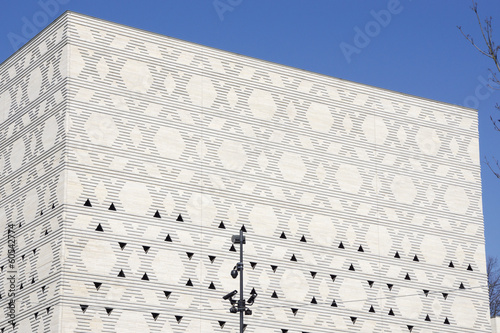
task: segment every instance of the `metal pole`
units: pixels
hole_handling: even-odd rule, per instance
[[[243,333],[243,322],[245,306],[245,302],[243,298],[243,291],[244,287],[243,278],[243,232],[240,228],[240,299],[239,303],[240,321],[240,333]]]

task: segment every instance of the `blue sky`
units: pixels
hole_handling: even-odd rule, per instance
[[[67,9],[138,28],[233,52],[353,81],[454,104],[470,106],[479,110],[479,122],[481,157],[500,156],[500,133],[494,131],[489,118],[491,114],[500,118],[500,112],[493,108],[500,99],[500,92],[492,92],[484,87],[492,62],[477,52],[462,36],[456,26],[460,25],[479,40],[479,32],[474,14],[470,9],[471,0],[373,0],[369,1],[309,0],[151,0],[140,1],[119,0],[19,0],[2,2],[0,14],[0,63],[12,54],[31,33],[39,31]],[[487,255],[500,257],[500,183],[482,162],[483,204]],[[498,37],[500,34],[500,0],[479,0],[479,11],[482,17],[493,16]],[[369,30],[371,36],[356,39],[357,30]],[[390,15],[381,16],[381,10],[386,10]],[[377,17],[381,23],[375,24]]]

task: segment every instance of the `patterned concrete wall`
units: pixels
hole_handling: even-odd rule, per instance
[[[19,332],[41,331],[70,332],[238,332],[238,316],[228,313],[229,303],[220,297],[239,286],[228,274],[240,257],[229,239],[242,228],[246,229],[245,266],[247,297],[253,287],[259,294],[251,316],[245,317],[248,332],[490,332],[487,302],[476,111],[332,78],[205,47],[67,12],[42,34],[54,37],[48,58],[31,64],[14,78],[9,68],[37,57],[36,39],[1,66],[2,89],[1,160],[6,177],[2,178],[2,220],[17,221],[22,217],[38,229],[37,239],[32,228],[20,229],[18,257],[25,253],[31,270],[19,270],[19,281],[31,287],[19,291],[28,299],[19,311]],[[47,300],[38,298],[42,280],[55,282],[52,311]],[[48,110],[30,116],[35,108],[22,104],[34,101]],[[31,286],[31,277],[50,265],[50,270]],[[55,231],[44,236],[43,225]],[[59,108],[41,97],[62,103]],[[44,254],[32,250],[41,247],[46,244]]]
[[[43,34],[34,38],[30,43],[4,62],[0,67],[0,271],[0,328],[2,332],[59,332],[59,300],[61,293],[62,258],[61,253],[63,222],[65,146],[65,130],[67,94],[67,73],[65,21],[61,19],[45,30]],[[10,287],[8,279],[12,274],[15,297],[15,331],[7,321],[9,317]],[[16,239],[14,266],[10,266],[8,255],[9,229]]]

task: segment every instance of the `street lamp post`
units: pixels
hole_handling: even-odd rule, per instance
[[[245,236],[243,234],[243,230],[240,230],[239,235],[233,235],[231,239],[233,244],[240,244],[240,260],[231,272],[231,276],[236,279],[239,274],[240,276],[240,297],[238,301],[232,299],[237,293],[237,289],[222,297],[224,298],[222,299],[229,300],[232,306],[230,310],[231,313],[235,313],[239,312],[240,316],[240,333],[243,333],[244,329],[244,315],[251,315],[252,311],[246,305],[253,305],[254,301],[257,296],[257,292],[253,292],[247,302],[243,297],[244,282],[243,277],[243,246],[246,242]],[[235,306],[237,303],[237,309]]]

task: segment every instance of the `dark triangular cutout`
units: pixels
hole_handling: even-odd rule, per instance
[[[293,261],[297,262],[297,260],[294,254],[293,254],[290,260],[291,261]]]
[[[394,258],[400,258],[400,256],[397,250],[394,256]]]
[[[465,289],[465,287],[463,283],[460,283],[459,289]]]
[[[21,291],[24,287],[23,288],[23,283],[21,283],[19,288]]]
[[[471,265],[469,263],[467,270],[472,271],[473,271],[473,269]]]
[[[112,204],[111,202],[110,208],[109,206],[108,210],[116,211],[116,209],[113,202]]]
[[[367,281],[371,289],[373,287],[374,281],[371,281],[369,280]]]
[[[338,306],[335,300],[333,300],[331,304],[331,307],[338,307]]]
[[[350,317],[351,320],[353,324],[355,324],[357,319],[357,317]]]
[[[294,316],[296,316],[296,315],[298,311],[298,309],[296,308],[291,308],[291,310]]]
[[[450,323],[447,317],[446,316],[444,323],[444,324],[448,324],[449,326]]]
[[[52,204],[52,209],[56,208],[55,207],[55,204]]]
[[[276,273],[276,271],[278,267],[279,266],[273,265],[271,265],[271,267],[274,273],[275,271]]]
[[[92,207],[92,206],[89,199],[87,199],[84,204],[84,206],[91,207]]]
[[[335,282],[337,276],[336,275],[332,275],[332,273],[330,276],[333,282]]]
[[[225,321],[218,321],[219,324],[221,329],[223,329],[226,323]]]
[[[302,242],[307,242],[305,237],[303,234],[300,240]]]
[[[42,293],[44,293],[46,288],[46,286],[42,286],[41,289],[42,289]]]
[[[37,312],[35,314],[34,312],[35,321],[38,317],[38,312]]]
[[[364,250],[362,246],[360,245],[358,249],[358,252],[364,252]]]
[[[85,313],[88,308],[88,305],[80,305],[80,307],[83,313]]]
[[[446,300],[448,296],[448,293],[442,293],[443,298]]]
[[[208,288],[209,289],[217,290],[216,289],[216,288],[213,282],[211,282]]]
[[[143,278],[142,276],[141,280],[145,280],[149,281],[149,278],[147,274],[148,273],[144,273]]]
[[[313,304],[317,304],[317,302],[314,296],[313,297],[310,303]]]
[[[195,253],[187,252],[186,253],[187,257],[188,255],[189,260],[191,260],[194,254]]]
[[[169,298],[172,292],[168,291],[164,291],[164,293],[167,299]]]
[[[159,316],[159,313],[151,313],[152,316],[155,322],[158,318]]]
[[[453,268],[454,268],[454,265],[452,261],[451,260],[448,266],[448,267]]]
[[[40,216],[44,215],[43,214],[43,210],[40,211]]]
[[[226,229],[225,225],[224,225],[223,221],[221,221],[218,227],[218,228],[225,229]]]
[[[409,277],[409,273],[407,273],[405,277],[405,280],[411,280],[410,275]]]
[[[102,285],[102,283],[96,282],[94,282],[94,287],[95,285],[96,290],[99,290]]]
[[[211,261],[212,264],[216,258],[216,256],[209,256],[211,255],[208,256],[210,261]]]
[[[125,275],[123,271],[124,270],[120,270],[119,275],[118,273],[118,277],[125,277]]]
[[[419,262],[418,256],[416,254],[413,259],[413,261],[418,262]]]
[[[99,223],[95,230],[96,231],[103,232],[103,229],[100,223]]]
[[[161,216],[158,210],[157,209],[154,215],[155,218],[161,218]]]
[[[21,254],[21,258],[24,262],[25,258],[25,254],[23,254],[22,256]]]
[[[410,333],[411,331],[412,333],[412,331],[414,327],[415,326],[409,325],[407,325],[407,327]]]
[[[277,291],[273,291],[272,296],[270,297],[274,298],[278,298],[278,296],[276,292]]]
[[[250,262],[250,264],[253,270],[254,268],[255,270],[255,268],[257,264],[256,262]]]
[[[112,313],[113,309],[114,308],[105,307],[106,313],[107,311],[108,316]]]
[[[318,272],[315,272],[311,271],[310,273],[313,279],[316,277],[317,273]]]
[[[431,320],[428,314],[427,314],[425,318],[425,321],[431,321]]]
[[[284,232],[282,232],[280,236],[280,238],[284,239],[288,239],[287,238]]]
[[[34,284],[35,282],[35,278],[32,278],[32,279],[31,283]]]
[[[393,287],[393,284],[387,284],[388,289],[391,291]]]
[[[172,240],[169,234],[168,234],[165,239],[165,241],[170,242],[172,242]]]
[[[355,269],[352,263],[349,268],[349,270],[354,271],[355,271]]]
[[[191,280],[192,279],[188,279],[187,284],[186,282],[186,286],[193,286],[193,284]]]
[[[369,312],[375,313],[375,311],[373,306],[370,306]]]
[[[229,250],[229,251],[234,252],[236,252],[236,250],[234,246],[234,243],[233,246],[232,244]]]
[[[391,308],[388,314],[388,315],[393,316],[395,315],[392,309],[393,308]]]
[[[255,288],[252,288],[251,292],[249,293],[252,295],[257,294],[255,290]]]
[[[35,256],[36,253],[36,249],[33,249],[32,251]]]
[[[45,235],[48,235],[48,230],[45,230]]]
[[[247,232],[247,231],[244,225],[242,225],[242,227],[240,229],[241,231],[246,232]]]
[[[145,253],[147,254],[150,249],[150,246],[142,246]]]
[[[281,329],[281,332],[284,333],[288,333],[288,329]]]
[[[184,316],[176,316],[178,315],[175,316],[177,323],[180,323],[183,317]]]
[[[248,324],[244,324],[243,327],[243,332],[245,332],[247,325]]]
[[[119,245],[122,251],[125,247],[126,247],[127,243],[121,242],[119,242]]]
[[[343,244],[343,242],[340,242],[339,246],[337,247],[343,249],[345,248]]]
[[[184,222],[183,218],[182,218],[181,214],[179,214],[176,220],[176,221],[180,222]]]
[[[47,307],[46,309],[46,313],[49,314],[50,312],[50,307]]]
[[[429,292],[429,290],[423,290],[424,293],[426,297],[428,296]]]

